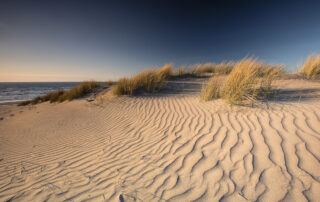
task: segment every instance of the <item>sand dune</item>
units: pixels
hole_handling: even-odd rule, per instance
[[[288,87],[287,91],[283,91],[284,96],[292,95],[291,90],[296,90],[296,94],[303,92],[297,99],[281,99],[262,104],[254,108],[230,106],[223,101],[199,102],[199,86],[203,80],[197,81],[173,82],[169,84],[170,90],[161,94],[114,98],[103,102],[88,102],[84,99],[62,104],[52,104],[46,103],[34,106],[18,107],[1,107],[0,136],[0,201],[183,201],[320,201],[320,103],[318,97],[305,96],[308,92],[315,96],[320,91],[320,84],[303,81],[285,81],[279,88]]]

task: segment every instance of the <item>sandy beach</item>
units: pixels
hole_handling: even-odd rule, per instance
[[[276,88],[280,90],[277,98],[253,107],[232,106],[220,99],[208,102],[200,102],[199,95],[203,79],[170,80],[166,90],[156,94],[144,94],[132,97],[127,96],[115,98],[108,98],[108,92],[100,93],[94,101],[88,102],[86,98],[57,104],[44,103],[32,106],[0,106],[0,201],[281,201],[320,201],[320,83],[296,79],[277,81]]]

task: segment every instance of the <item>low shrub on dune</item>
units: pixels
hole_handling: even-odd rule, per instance
[[[302,68],[302,71],[305,76],[309,79],[313,79],[320,78],[320,54],[317,55],[315,54],[311,55],[306,59],[306,60]]]
[[[171,64],[167,64],[162,67],[163,68],[157,69],[159,70],[153,68],[142,72],[135,75],[135,76],[128,78],[129,77],[122,78],[119,80],[117,84],[113,90],[113,94],[117,96],[126,95],[133,95],[135,91],[139,90],[143,90],[146,92],[152,93],[153,92],[161,89],[165,86],[166,82],[166,81],[172,74],[172,70],[173,66]]]

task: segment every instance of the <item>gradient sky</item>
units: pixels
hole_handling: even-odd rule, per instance
[[[320,1],[227,1],[171,1],[167,0],[157,1],[87,1],[75,0],[54,1],[10,0],[6,1],[0,0],[0,81],[79,81],[91,79],[100,80],[116,79],[122,76],[127,76],[152,66],[161,66],[166,63],[171,62],[178,66],[182,64],[190,64],[206,62],[220,62],[224,60],[237,60],[247,56],[256,56],[265,62],[284,64],[293,71],[297,65],[301,65],[309,53],[320,53]]]

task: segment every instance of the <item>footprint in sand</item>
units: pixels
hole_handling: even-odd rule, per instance
[[[119,195],[119,200],[120,202],[133,201],[137,201],[137,197],[132,195],[133,194],[123,194],[125,193]]]
[[[119,195],[119,200],[120,202],[124,202],[124,198],[122,194]]]

